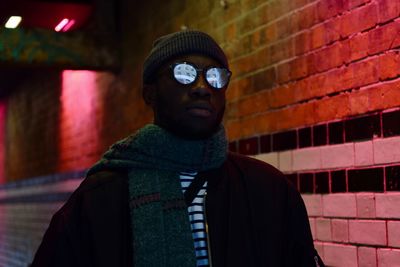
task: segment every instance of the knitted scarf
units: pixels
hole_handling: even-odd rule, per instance
[[[195,267],[196,263],[194,247],[187,209],[180,184],[179,173],[183,171],[203,171],[218,168],[226,160],[227,143],[223,126],[211,137],[205,140],[184,140],[153,124],[149,124],[136,133],[114,144],[103,156],[101,160],[88,171],[88,175],[101,170],[122,170],[128,172],[131,221],[133,238],[134,260],[134,267],[157,267],[166,266]]]

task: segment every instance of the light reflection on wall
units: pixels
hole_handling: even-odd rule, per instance
[[[98,95],[98,73],[94,71],[78,70],[80,71],[66,70],[62,72],[61,108],[60,116],[59,167],[59,171],[73,170],[87,168],[97,160],[98,156],[96,152],[99,146],[100,139],[98,134],[101,126],[98,122],[102,115],[101,102]]]
[[[5,175],[5,153],[6,147],[5,149],[6,142],[5,138],[7,137],[5,136],[6,130],[6,120],[7,104],[5,100],[1,100],[3,101],[0,101],[0,184],[2,184],[6,182]]]

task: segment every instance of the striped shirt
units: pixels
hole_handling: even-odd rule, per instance
[[[189,219],[191,226],[192,231],[192,235],[194,242],[197,264],[198,267],[208,267],[209,265],[207,242],[206,228],[205,224],[204,205],[204,198],[206,191],[207,186],[207,182],[205,182],[192,202],[188,207]],[[197,172],[187,173],[189,172],[180,172],[180,178],[183,194],[194,179]]]

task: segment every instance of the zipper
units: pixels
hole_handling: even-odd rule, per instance
[[[205,192],[203,200],[204,217],[205,221],[205,229],[207,241],[207,248],[209,264],[209,267],[212,267],[211,253],[210,240],[208,228],[207,218],[206,211],[206,200],[207,192]]]
[[[320,267],[318,257],[316,256],[314,256],[315,264],[316,262],[316,267]]]

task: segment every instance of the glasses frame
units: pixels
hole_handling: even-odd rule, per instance
[[[198,80],[200,76],[199,73],[201,73],[202,74],[204,79],[210,87],[216,90],[220,90],[226,88],[229,84],[232,73],[229,69],[222,67],[210,66],[203,68],[199,68],[194,64],[190,62],[182,61],[184,62],[177,62],[170,65],[168,66],[171,70],[172,77],[173,77],[175,81],[182,85],[189,85],[193,84]],[[174,72],[175,67],[180,64],[184,64],[192,66],[196,71],[196,76],[194,80],[192,82],[185,84],[182,83],[175,77]],[[223,69],[227,71],[227,78],[228,76],[227,82],[223,87],[219,88],[212,85],[210,83],[207,79],[206,74],[208,70],[212,69],[213,68]]]

